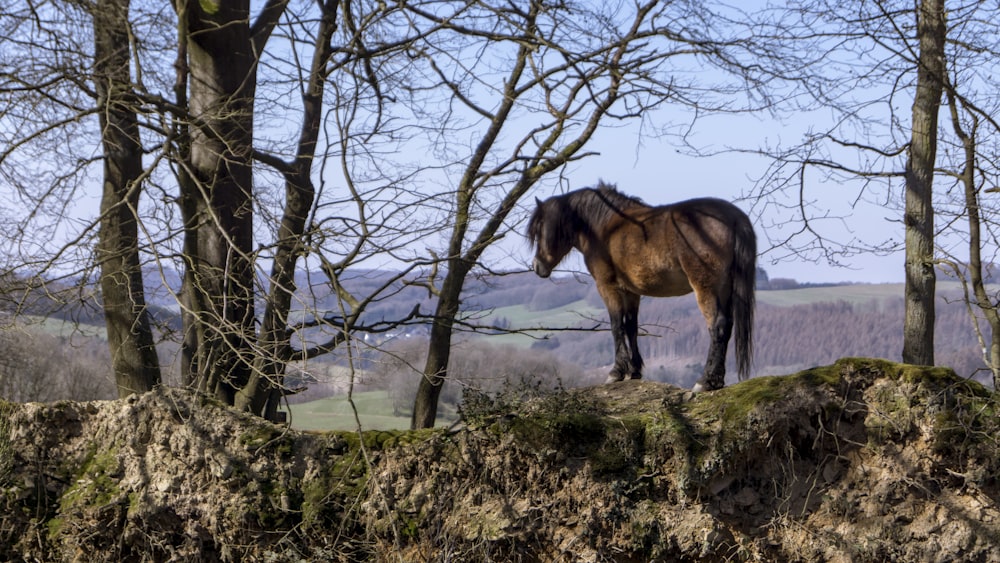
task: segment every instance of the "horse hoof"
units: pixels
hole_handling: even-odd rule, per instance
[[[633,373],[630,378],[630,379],[635,380],[641,380],[642,378],[642,374],[640,373]]]
[[[609,375],[605,383],[606,384],[608,384],[622,381],[624,378],[624,376],[619,374],[609,374]]]
[[[692,389],[693,393],[700,393],[707,390],[700,382],[696,382]]]

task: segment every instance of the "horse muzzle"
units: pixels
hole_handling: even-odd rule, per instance
[[[544,278],[548,278],[551,274],[551,269],[543,264],[536,258],[533,262],[532,266],[534,271],[539,277]]]

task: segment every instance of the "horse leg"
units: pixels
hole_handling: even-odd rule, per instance
[[[603,290],[600,285],[599,288],[608,310],[615,351],[615,361],[606,382],[610,383],[623,380],[627,376],[632,374],[632,364],[626,336],[626,312],[625,299],[621,292],[614,290]]]
[[[631,366],[631,362],[625,330],[625,320],[622,311],[610,312],[611,316],[611,328],[615,350],[615,361],[606,382],[609,383],[621,381],[632,372]]]
[[[725,364],[728,345],[733,329],[733,320],[731,308],[728,302],[721,301],[713,292],[705,290],[696,290],[698,303],[707,323],[710,339],[710,344],[705,366],[704,376],[698,380],[693,388],[695,392],[720,389],[724,386],[726,368]]]
[[[625,293],[625,307],[624,328],[631,354],[631,370],[629,374],[631,379],[642,379],[642,370],[644,363],[640,353],[637,340],[638,332],[638,312],[641,296],[631,293]]]

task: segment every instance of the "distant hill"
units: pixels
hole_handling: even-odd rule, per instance
[[[758,291],[755,330],[755,375],[764,375],[821,365],[846,356],[878,357],[896,361],[902,358],[903,284],[851,284],[783,290]],[[646,362],[646,376],[687,387],[701,372],[709,344],[705,322],[692,295],[682,297],[658,299],[644,298],[640,311],[640,325],[644,335],[639,341]],[[937,363],[953,367],[962,376],[979,375],[986,379],[979,345],[957,283],[939,283],[936,326]],[[509,321],[512,328],[555,325],[591,327],[599,322],[606,323],[607,315],[593,291],[575,302],[546,309],[521,305],[497,308],[493,314]],[[584,368],[601,369],[609,366],[613,355],[611,337],[605,332],[568,332],[550,331],[546,340],[534,341],[533,345],[547,348],[562,359],[574,362]],[[532,344],[530,336],[500,336],[505,341]],[[551,282],[556,288],[584,282],[558,279]]]
[[[900,361],[903,308],[903,284],[847,284],[834,286],[807,284],[787,279],[769,279],[763,270],[758,272],[759,292],[755,336],[755,375],[781,373],[827,363],[846,356],[865,356]],[[481,339],[491,343],[546,350],[560,360],[595,379],[607,370],[613,356],[605,309],[589,276],[581,275],[543,279],[525,271],[469,278],[462,302],[466,321],[483,328],[458,335],[458,339]],[[646,377],[688,387],[701,372],[709,344],[704,320],[691,295],[664,299],[644,298],[640,313],[642,333],[640,344],[646,363]],[[365,312],[364,323],[402,319],[417,306],[424,315],[432,314],[435,301],[427,288],[408,282],[423,281],[418,275],[394,281],[395,271],[364,270],[345,275],[340,283],[359,298],[381,291]],[[938,282],[937,363],[953,367],[961,376],[983,375],[980,347],[956,283]],[[181,325],[176,300],[181,276],[173,270],[146,272],[148,300],[158,324],[176,329]],[[339,313],[341,305],[321,272],[309,272],[298,275],[298,318]],[[95,298],[60,304],[49,295],[39,293],[31,302],[31,314],[42,316],[48,307],[56,317],[102,327],[104,318]],[[398,337],[424,339],[427,327],[410,325],[403,330],[376,335],[368,343],[380,347]],[[367,349],[359,357],[365,367],[379,361],[376,349]],[[338,361],[338,354],[321,361]]]

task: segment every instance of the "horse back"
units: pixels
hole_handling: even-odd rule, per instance
[[[741,210],[730,202],[714,198],[698,198],[662,206],[650,207],[643,206],[625,210],[609,222],[603,234],[609,259],[618,285],[634,293],[653,296],[671,296],[687,294],[699,286],[714,289],[729,282],[730,267],[733,262],[737,237],[745,237],[746,228],[753,235],[749,220]]]

